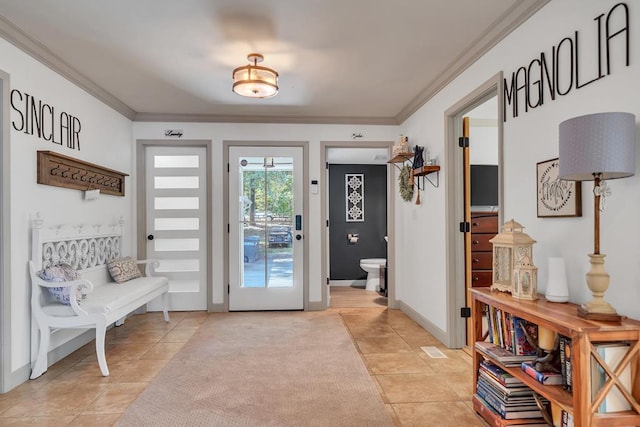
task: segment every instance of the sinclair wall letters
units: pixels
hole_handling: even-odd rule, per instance
[[[68,113],[63,111],[57,114],[54,107],[44,102],[33,97],[33,96],[13,88],[10,100],[12,109],[16,112],[17,116],[12,122],[13,128],[17,131],[32,135],[36,135],[40,138],[53,143],[66,146],[67,148],[80,151],[80,139],[81,123],[78,118]]]
[[[597,49],[593,55],[585,55],[593,61],[583,70],[580,65],[586,61],[580,54],[585,54],[579,32],[575,31],[573,35],[564,38],[551,48],[551,52],[542,52],[528,64],[511,73],[510,80],[505,77],[503,94],[504,106],[504,121],[507,121],[508,111],[514,119],[523,111],[527,112],[544,104],[545,99],[555,100],[557,96],[565,96],[574,89],[579,89],[605,77],[612,73],[611,60],[615,48],[624,53],[615,58],[616,62],[624,60],[626,66],[629,66],[630,33],[629,20],[629,10],[626,3],[621,2],[615,5],[607,12],[595,17],[595,35],[588,37],[592,41],[586,46]]]

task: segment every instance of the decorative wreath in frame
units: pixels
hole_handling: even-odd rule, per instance
[[[410,176],[412,168],[408,165],[404,165],[400,170],[399,181],[400,197],[405,201],[410,201],[413,199],[414,189],[412,184],[410,184]]]

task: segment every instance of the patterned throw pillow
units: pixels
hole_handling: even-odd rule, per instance
[[[139,270],[135,261],[130,257],[125,257],[112,260],[107,263],[108,270],[114,281],[118,283],[122,283],[135,278],[141,277],[141,274]]]
[[[38,272],[38,276],[44,281],[57,283],[62,282],[66,282],[80,279],[80,277],[76,270],[67,264],[58,264],[60,265],[51,266]],[[70,305],[70,288],[66,287],[55,287],[51,288],[45,288],[55,301],[66,305]],[[79,303],[86,294],[87,290],[86,286],[80,285],[77,290],[76,295],[76,301]]]

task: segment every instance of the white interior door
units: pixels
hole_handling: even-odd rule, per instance
[[[230,311],[251,310],[279,310],[304,309],[303,277],[303,196],[302,165],[303,149],[299,147],[260,147],[234,146],[229,148],[229,263],[229,307]]]
[[[206,173],[207,163],[205,147],[187,147],[151,146],[146,148],[145,168],[146,172],[147,234],[147,258],[156,258],[161,262],[156,272],[169,278],[169,310],[180,311],[207,310],[207,190]],[[149,304],[148,310],[159,310],[160,306]]]

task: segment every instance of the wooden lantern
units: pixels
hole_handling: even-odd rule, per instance
[[[503,225],[502,232],[490,240],[493,246],[493,268],[491,289],[506,292],[512,292],[513,288],[513,271],[520,259],[524,256],[528,256],[530,263],[533,264],[532,248],[535,241],[530,236],[523,232],[523,226],[512,219]]]
[[[537,267],[533,265],[529,256],[523,255],[519,260],[513,272],[513,280],[512,297],[519,299],[534,300],[538,299],[537,286]]]

